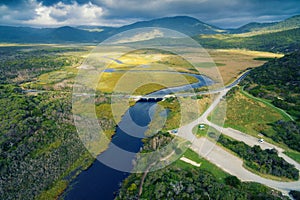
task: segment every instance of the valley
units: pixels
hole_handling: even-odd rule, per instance
[[[299,91],[300,57],[299,19],[298,15],[279,22],[269,23],[253,23],[234,29],[225,29],[204,23],[192,17],[179,16],[143,21],[120,27],[101,27],[87,26],[51,28],[38,28],[0,26],[0,101],[2,107],[0,111],[0,199],[97,199],[102,195],[103,199],[282,199],[295,198],[300,190],[299,185],[300,156]],[[186,37],[175,37],[165,28],[181,31]],[[153,32],[130,32],[134,27],[147,30],[154,25]],[[122,35],[122,31],[128,31],[132,36]],[[190,45],[189,40],[200,46]]]

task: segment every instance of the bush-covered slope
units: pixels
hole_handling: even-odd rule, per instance
[[[260,67],[256,68],[252,70],[248,77],[246,77],[242,83],[247,91],[255,96],[264,98],[268,99],[272,101],[274,105],[288,111],[292,115],[298,118],[300,117],[300,58],[300,50],[289,55],[287,55],[279,59],[275,59],[268,62]]]
[[[274,141],[284,143],[294,150],[300,151],[299,145],[300,143],[300,76],[300,51],[298,51],[280,58],[272,60],[259,67],[252,70],[248,77],[245,78],[241,83],[249,93],[257,97],[264,98],[271,102],[274,105],[284,110],[294,117],[295,121],[286,122],[282,121],[279,121],[273,124],[274,133],[261,131],[267,136],[271,137]]]
[[[226,35],[201,35],[197,37],[193,38],[198,41],[201,45],[207,48],[244,48],[252,50],[256,50],[272,52],[292,52],[300,50],[300,28],[296,28],[298,29],[294,29],[277,32],[272,33],[268,33],[257,35],[252,36]]]

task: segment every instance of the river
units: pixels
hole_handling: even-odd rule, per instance
[[[110,200],[114,199],[115,195],[124,179],[130,174],[123,172],[111,168],[103,164],[96,159],[92,165],[86,170],[80,173],[70,185],[62,197],[63,199],[72,200]],[[143,137],[148,125],[151,121],[152,114],[154,113],[157,102],[137,102],[134,106],[130,107],[128,111],[124,115],[120,123],[131,123],[133,127],[135,123],[141,127],[144,127],[138,130],[140,131],[135,131],[133,136],[126,133],[117,126],[115,135],[113,137],[108,149],[99,155],[105,157],[115,155],[113,146],[115,145],[125,150],[136,153],[139,152],[143,145],[141,138]],[[195,77],[200,81],[193,84],[164,89],[151,93],[157,95],[169,94],[172,92],[177,92],[212,84],[213,84],[213,81],[205,76],[190,74],[190,75]],[[134,156],[132,157],[120,158],[125,165],[130,169],[132,169],[132,160],[134,160]],[[126,124],[129,128],[131,124]],[[130,117],[133,120],[129,120]]]

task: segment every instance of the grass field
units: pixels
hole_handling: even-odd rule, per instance
[[[277,107],[276,107],[272,104],[266,100],[264,99],[255,97],[252,95],[243,90],[243,88],[241,88],[241,93],[247,97],[253,99],[253,100],[261,102],[277,111],[277,112],[281,114],[284,119],[288,121],[290,120],[294,121],[294,119],[287,113],[283,110]]]
[[[282,54],[277,54],[266,52],[262,52],[238,49],[211,49],[207,52],[199,53],[195,53],[195,50],[188,48],[182,51],[182,55],[178,56],[167,52],[148,50],[138,50],[122,56],[117,59],[122,63],[112,62],[107,67],[122,70],[127,70],[131,69],[138,70],[162,70],[169,71],[169,70],[182,72],[195,73],[200,73],[210,77],[217,82],[223,82],[224,84],[228,84],[238,77],[240,74],[248,68],[257,67],[265,63],[268,59],[283,56]],[[193,62],[194,66],[185,60],[184,57],[189,58]]]
[[[268,124],[283,119],[282,115],[278,111],[271,107],[264,104],[253,99],[249,98],[243,94],[238,89],[233,96],[227,98],[226,102],[227,106],[225,122],[225,127],[230,127],[252,135],[257,136],[261,130],[272,129]],[[217,116],[218,115],[217,111],[219,106],[212,112]]]
[[[145,51],[140,52],[138,51],[128,54],[126,54],[118,59],[118,61],[113,61],[108,59],[104,60],[108,62],[106,68],[115,70],[117,72],[105,72],[95,71],[94,76],[97,72],[100,79],[96,90],[109,93],[112,92],[130,92],[131,94],[142,95],[167,87],[173,87],[197,82],[198,80],[194,77],[173,72],[184,72],[195,73],[195,69],[186,61],[182,57],[164,53],[156,53]],[[91,62],[95,53],[79,52],[69,52],[64,54],[66,54],[80,58],[82,61],[73,66],[67,66],[57,70],[42,74],[35,80],[31,82],[23,84],[24,88],[36,89],[53,90],[71,88],[78,71],[79,66],[83,62],[84,58],[88,58],[87,62]],[[114,57],[114,53],[106,53],[100,54],[100,56],[109,58]],[[91,77],[91,79],[98,80],[94,77]]]
[[[108,65],[108,68],[111,68],[121,70],[132,70],[132,69],[141,71],[150,70],[158,70],[167,71],[180,72],[197,73],[192,64],[187,61],[179,55],[171,54],[173,53],[157,50],[144,49],[140,50],[136,50],[128,53],[119,57]]]
[[[224,179],[230,175],[228,174],[221,169],[215,165],[211,163],[205,159],[201,157],[195,152],[190,149],[189,149],[182,155],[185,157],[197,163],[201,163],[200,169],[203,170],[210,172],[215,178],[222,182],[224,182]],[[199,168],[185,162],[178,159],[177,161],[172,164],[173,165],[183,169],[188,169],[186,170],[193,168],[199,170]]]
[[[234,80],[244,71],[248,68],[258,67],[266,62],[266,60],[257,60],[258,57],[269,58],[281,57],[284,55],[280,54],[276,54],[267,52],[262,52],[246,50],[238,49],[217,49],[215,50],[210,50],[208,51],[210,55],[216,64],[219,71],[222,77],[223,81],[225,85],[228,84]],[[204,72],[204,74],[209,73],[209,69],[202,69],[200,70]]]
[[[78,57],[81,61],[75,66],[69,66],[58,70],[43,74],[34,81],[23,85],[35,89],[57,89],[71,87],[78,71],[78,66],[87,58],[88,62],[93,61],[94,57],[101,58],[100,60],[107,62],[106,68],[118,71],[118,73],[103,73],[98,89],[104,92],[111,92],[118,81],[124,74],[130,70],[139,71],[156,71],[156,75],[150,79],[146,76],[150,74],[145,72],[139,79],[134,78],[130,78],[128,85],[141,81],[151,81],[156,83],[160,83],[166,87],[169,85],[174,86],[183,85],[184,83],[178,79],[177,75],[162,73],[159,75],[158,71],[174,72],[201,73],[211,78],[222,85],[221,83],[228,84],[238,77],[244,71],[250,67],[256,67],[262,65],[268,59],[276,57],[280,57],[283,55],[274,53],[251,51],[238,49],[224,49],[208,50],[208,54],[204,53],[200,55],[193,53],[194,49],[185,49],[181,56],[166,52],[155,50],[137,50],[123,55],[117,58],[115,51],[119,49],[115,49],[111,52],[71,52],[63,53],[69,56]],[[157,86],[152,90],[145,86],[143,94],[162,88]],[[188,82],[196,82],[195,78],[189,76],[185,76]],[[188,57],[196,65],[194,66],[183,57]],[[88,46],[82,46],[83,49],[91,50],[94,47]]]
[[[147,94],[163,88],[179,86],[191,83],[199,82],[195,77],[169,72],[171,73],[165,72],[126,72],[106,72],[102,74],[97,90],[103,92],[112,93],[110,92],[125,93],[129,94],[142,95]]]

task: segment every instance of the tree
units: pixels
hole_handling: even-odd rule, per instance
[[[229,176],[225,178],[225,182],[226,184],[231,186],[237,188],[240,186],[241,182],[236,176]]]

